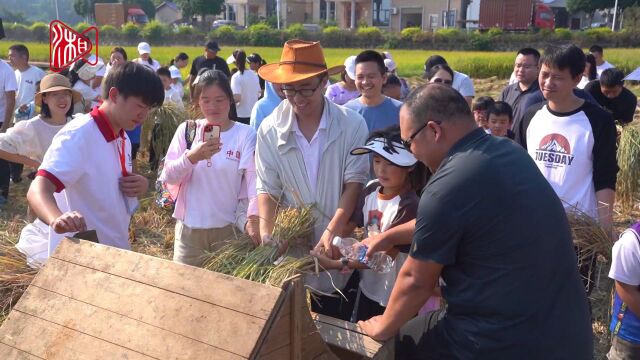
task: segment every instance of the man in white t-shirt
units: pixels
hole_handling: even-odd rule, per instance
[[[596,62],[597,74],[598,79],[603,71],[610,68],[614,68],[615,66],[608,62],[604,60],[603,55],[604,51],[602,46],[594,45],[590,47],[589,51],[594,57]]]
[[[17,86],[15,75],[10,65],[0,59],[0,113],[2,124],[0,127],[0,132],[4,132],[12,125],[12,121],[16,98],[15,97]],[[10,176],[10,171],[9,162],[0,159],[0,205],[6,203],[8,197]]]
[[[37,83],[45,76],[45,72],[38,67],[29,65],[29,49],[24,45],[20,44],[16,44],[9,47],[8,58],[9,62],[15,70],[15,76],[18,87],[16,97],[16,108],[20,111],[26,111],[29,104],[34,98],[36,91]]]
[[[130,62],[113,68],[103,83],[102,95],[104,102],[90,113],[78,116],[55,136],[29,189],[27,198],[32,210],[44,224],[49,225],[49,256],[53,253],[57,245],[63,236],[86,230],[95,230],[100,243],[125,249],[129,249],[128,232],[130,219],[137,207],[137,198],[148,190],[148,180],[144,176],[132,173],[131,144],[125,132],[143,123],[152,107],[159,106],[164,102],[164,92],[160,80],[155,73],[141,65]]]
[[[454,75],[453,80],[452,87],[462,95],[466,100],[470,107],[472,103],[475,93],[473,82],[471,78],[466,74],[454,71]],[[446,61],[442,56],[438,55],[432,55],[425,61],[424,70],[426,75],[430,71],[433,66],[440,65],[449,65]]]
[[[16,109],[15,122],[29,119],[29,112],[30,105],[34,99],[38,84],[45,75],[45,72],[38,67],[29,65],[29,50],[24,44],[15,44],[9,47],[8,56],[9,63],[13,66],[18,88],[16,96]],[[15,184],[22,180],[21,176],[23,169],[23,164],[14,163],[10,163],[10,168],[11,178]]]

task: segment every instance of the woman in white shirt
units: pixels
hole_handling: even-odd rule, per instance
[[[123,64],[127,62],[127,54],[124,48],[120,47],[115,47],[111,50],[109,62],[107,63],[104,77],[106,77],[113,66]]]
[[[235,56],[235,61],[238,71],[234,73],[231,79],[231,88],[233,92],[233,97],[236,103],[238,120],[244,124],[249,124],[251,114],[253,107],[260,97],[261,92],[258,75],[253,70],[247,69],[246,53],[242,50],[237,50],[234,52]]]
[[[84,107],[81,112],[87,112],[94,107],[99,105],[101,99],[100,88],[92,88],[91,83],[95,76],[97,68],[89,64],[84,60],[80,58],[73,66],[69,72],[68,75],[72,88],[81,94],[83,99]]]
[[[5,133],[0,134],[0,158],[32,167],[38,168],[55,135],[70,121],[73,111],[72,104],[81,100],[81,94],[71,88],[71,84],[65,76],[58,74],[48,74],[40,81],[40,90],[35,96],[35,104],[41,107],[41,114],[29,120],[22,121],[17,123]],[[48,241],[49,226],[37,220],[23,229],[18,243],[16,247],[27,256],[28,263],[33,266],[44,263],[48,254]]]
[[[161,67],[160,63],[156,60],[151,58],[150,54],[151,52],[151,48],[149,44],[145,42],[140,42],[137,47],[138,53],[139,53],[139,57],[131,61],[141,64],[149,68],[155,72]]]
[[[589,82],[597,79],[598,78],[596,61],[594,55],[590,54],[586,54],[586,60],[585,67],[582,78],[577,87],[582,90]]]
[[[184,94],[184,83],[180,69],[184,68],[188,65],[189,57],[185,52],[180,52],[175,58],[171,60],[169,68],[170,74],[171,72],[172,85],[178,92],[181,98]]]
[[[168,149],[160,179],[168,186],[176,202],[173,216],[177,219],[174,246],[174,261],[201,267],[205,253],[217,250],[224,241],[231,238],[241,229],[249,235],[257,245],[259,241],[258,228],[255,164],[254,159],[256,133],[252,127],[235,121],[235,109],[233,97],[228,78],[220,71],[210,70],[198,75],[194,90],[194,97],[204,118],[195,120],[195,134],[192,146],[188,149],[185,134],[188,122],[182,123],[178,128]],[[218,126],[219,136],[210,138],[207,134],[214,133],[204,130]]]

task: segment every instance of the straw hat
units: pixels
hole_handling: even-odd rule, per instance
[[[42,94],[49,92],[52,92],[64,90],[68,90],[72,92],[72,105],[82,100],[82,95],[77,91],[72,89],[70,82],[66,77],[60,74],[55,73],[44,76],[40,82],[40,91],[35,94],[35,103],[38,107],[42,105]]]
[[[313,42],[301,40],[289,40],[284,45],[281,57],[280,62],[264,65],[258,70],[258,74],[267,81],[278,84],[287,84],[307,79],[322,74],[326,73],[330,75],[334,75],[344,71],[345,67],[342,65],[335,66],[331,68],[327,68],[322,48],[319,42]]]

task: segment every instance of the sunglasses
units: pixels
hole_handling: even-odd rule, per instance
[[[413,132],[407,140],[402,139],[401,142],[403,146],[404,146],[406,150],[412,153],[411,149],[411,145],[417,135],[425,128],[426,128],[429,123],[429,122],[433,122],[439,125],[443,124],[442,123],[441,121],[431,120],[432,121],[428,121]]]
[[[453,80],[447,80],[439,78],[435,78],[431,80],[434,83],[442,83],[448,85],[452,85]]]

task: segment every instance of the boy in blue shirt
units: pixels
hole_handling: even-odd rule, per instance
[[[383,87],[387,79],[387,70],[382,55],[374,50],[365,50],[357,56],[355,61],[356,65],[355,80],[356,87],[361,94],[361,96],[346,103],[344,106],[361,114],[364,118],[368,128],[369,132],[386,128],[395,125],[399,125],[399,113],[402,102],[383,95]]]
[[[613,247],[611,267],[609,277],[615,280],[615,290],[610,328],[612,335],[612,345],[608,356],[608,360],[640,359],[640,234],[640,222],[633,225],[623,233]]]

